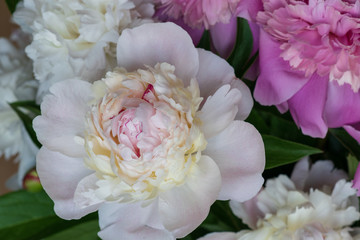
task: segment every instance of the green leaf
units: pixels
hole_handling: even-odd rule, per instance
[[[93,214],[77,221],[68,221],[58,218],[53,210],[53,202],[44,191],[33,193],[25,191],[20,191],[7,194],[0,197],[0,239],[9,240],[35,240],[42,239],[57,232],[81,223],[87,221],[96,219],[98,217]]]
[[[40,107],[37,105],[32,101],[23,101],[19,102],[9,103],[10,107],[15,111],[23,123],[25,128],[35,145],[40,148],[42,146],[41,145],[36,136],[36,134],[33,128],[32,122],[35,117],[40,114]]]
[[[359,160],[355,157],[353,155],[349,154],[347,158],[348,168],[348,174],[350,179],[353,179],[357,169],[359,162]]]
[[[295,162],[304,157],[310,155],[323,152],[319,149],[315,148],[305,145],[281,139],[273,136],[267,135],[262,135],[265,147],[266,163],[266,169],[269,169],[280,166]]]
[[[205,30],[199,43],[197,46],[198,48],[202,48],[209,51],[211,50],[211,45],[210,34],[208,30]]]
[[[100,230],[98,220],[93,220],[83,223],[79,224],[73,227],[67,229],[44,239],[45,240],[62,240],[67,239],[72,240],[70,239],[83,240],[96,240],[100,239],[97,235],[97,234]]]
[[[22,0],[6,0],[6,3],[10,12],[13,13],[16,9],[17,4]]]
[[[244,74],[245,74],[247,70],[256,59],[257,55],[249,59],[252,51],[253,46],[253,42],[252,33],[247,20],[242,18],[238,18],[237,23],[238,26],[235,46],[230,56],[227,61],[234,67],[235,73],[238,78],[242,78]]]

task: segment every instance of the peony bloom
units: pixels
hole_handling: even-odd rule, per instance
[[[261,5],[259,2],[251,0],[167,0],[156,0],[158,10],[156,14],[161,21],[172,21],[184,28],[191,36],[195,45],[199,43],[205,29],[210,30],[211,38],[214,49],[222,57],[227,58],[230,54],[235,45],[237,30],[237,17],[242,17],[249,20],[254,20],[257,12],[261,9]],[[258,32],[258,28],[255,24],[250,22],[254,37],[257,38]],[[253,54],[257,51],[257,47],[255,43]]]
[[[340,170],[334,170],[333,165],[331,161],[318,161],[309,169],[309,162],[305,159],[297,164],[292,174],[291,179],[285,175],[281,175],[277,178],[268,180],[264,189],[254,198],[243,203],[231,201],[230,205],[235,215],[242,219],[244,223],[248,224],[251,230],[243,230],[237,233],[214,233],[206,236],[201,240],[248,240],[252,239],[273,240],[286,240],[290,239],[299,240],[325,240],[336,239],[343,240],[360,239],[359,231],[350,227],[355,221],[360,220],[360,215],[358,207],[358,201],[355,190],[351,188],[351,183],[345,181],[346,173]]]
[[[105,78],[92,84],[74,79],[60,82],[53,86],[41,105],[42,115],[34,119],[34,127],[43,146],[37,157],[37,170],[44,188],[55,203],[55,211],[61,217],[67,219],[79,218],[99,209],[100,238],[111,239],[119,235],[126,239],[172,239],[185,236],[197,227],[206,218],[211,204],[217,199],[235,199],[242,202],[255,195],[264,182],[261,174],[264,168],[264,147],[260,135],[253,126],[243,121],[248,115],[252,107],[252,101],[249,89],[234,75],[233,70],[224,60],[209,52],[195,48],[186,32],[172,23],[145,24],[123,32],[117,43],[117,62],[120,67],[106,74]]]
[[[302,129],[303,133],[315,137],[325,137],[328,128],[334,128],[348,126],[350,132],[355,136],[360,124],[360,95],[359,91],[360,85],[360,34],[359,30],[360,24],[359,14],[360,2],[347,0],[318,0],[304,1],[282,0],[263,0],[264,11],[258,13],[257,20],[261,27],[260,38],[260,74],[254,92],[255,99],[264,105],[276,105],[281,112],[289,110],[298,126]]]
[[[37,87],[37,82],[33,78],[31,61],[25,56],[24,48],[27,43],[25,34],[18,32],[14,32],[11,37],[11,40],[0,38],[0,126],[0,155],[7,159],[18,154],[15,158],[15,161],[20,161],[18,173],[8,184],[10,188],[15,189],[22,187],[22,180],[25,175],[35,164],[35,156],[38,149],[31,140],[18,116],[8,104],[12,102],[27,100],[34,100]]]
[[[61,0],[57,1],[39,0],[25,0],[20,2],[14,14],[14,21],[21,26],[23,30],[33,35],[33,41],[26,49],[26,53],[34,62],[34,71],[36,79],[40,81],[39,91],[36,99],[40,102],[52,84],[63,79],[76,77],[90,81],[94,81],[100,78],[109,70],[116,66],[116,42],[119,36],[124,29],[138,26],[146,22],[152,22],[151,18],[154,13],[154,7],[149,1],[127,0],[107,0],[101,1],[83,0]]]

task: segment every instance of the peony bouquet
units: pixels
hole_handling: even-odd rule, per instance
[[[360,239],[360,214],[359,207],[360,171],[357,167],[360,157],[360,1],[351,0],[57,0],[6,0],[17,28],[9,38],[0,38],[0,153],[3,161],[18,161],[18,171],[5,183],[11,192],[0,196],[0,239],[9,240],[45,239],[164,240],[341,240]]]

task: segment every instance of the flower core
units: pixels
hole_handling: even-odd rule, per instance
[[[87,117],[87,127],[84,142],[88,157],[84,160],[87,166],[96,171],[97,180],[94,194],[100,199],[108,201],[129,202],[141,200],[153,199],[159,192],[168,190],[185,182],[188,175],[201,156],[201,152],[206,146],[206,141],[203,134],[199,128],[200,121],[196,114],[202,100],[196,80],[191,78],[190,86],[184,88],[183,81],[174,75],[175,67],[166,63],[158,63],[154,68],[140,69],[134,72],[129,72],[120,68],[107,74],[105,79],[95,82],[94,87],[95,98]]]

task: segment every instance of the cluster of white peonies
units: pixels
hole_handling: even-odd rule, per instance
[[[154,7],[151,1],[129,0],[61,0],[57,1],[39,0],[24,0],[19,3],[12,19],[21,27],[23,31],[32,34],[33,40],[26,50],[27,55],[33,60],[35,77],[40,83],[37,99],[39,104],[53,83],[69,78],[78,77],[87,81],[94,81],[101,78],[107,71],[113,69],[116,65],[116,42],[123,29],[135,27],[147,22],[152,22],[151,18],[154,13]]]
[[[253,103],[250,92],[244,83],[235,77],[233,68],[224,60],[208,51],[195,48],[190,37],[183,29],[172,23],[148,23],[132,29],[124,30],[117,42],[117,63],[119,67],[112,70],[101,80],[91,83],[75,79],[65,80],[53,85],[41,105],[42,115],[35,119],[34,126],[39,140],[43,145],[37,157],[37,170],[44,188],[55,203],[55,212],[64,219],[76,219],[99,209],[100,238],[111,239],[120,235],[124,239],[172,239],[184,237],[201,224],[208,214],[211,205],[216,199],[246,201],[259,191],[263,183],[262,173],[265,165],[264,147],[261,136],[252,125],[243,121],[250,113]]]
[[[19,170],[17,174],[12,180],[8,182],[10,188],[15,189],[22,186],[22,179],[27,172],[35,165],[35,157],[38,149],[31,140],[24,128],[20,119],[10,106],[9,103],[19,101],[34,100],[38,83],[33,79],[32,68],[32,62],[25,55],[24,49],[28,41],[28,36],[19,31],[12,33],[11,40],[0,38],[0,126],[1,137],[0,146],[0,155],[7,159],[15,155],[15,162],[20,160]]]
[[[285,175],[281,175],[276,178],[268,180],[265,187],[257,196],[250,200],[243,203],[231,201],[230,205],[234,213],[238,217],[252,229],[250,230],[243,230],[237,233],[225,232],[227,233],[212,233],[200,239],[203,240],[251,240],[255,239],[270,240],[334,240],[332,239],[345,240],[360,239],[360,229],[349,227],[356,221],[360,219],[359,206],[358,198],[356,196],[356,190],[351,187],[351,183],[346,181],[347,174],[341,170],[335,170],[331,161],[318,161],[310,169],[308,159],[302,159],[295,167],[291,179]]]

